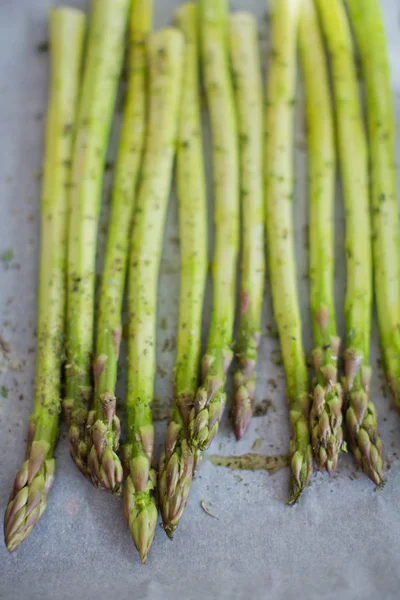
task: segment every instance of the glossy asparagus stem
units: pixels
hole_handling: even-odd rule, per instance
[[[179,8],[176,14],[176,22],[185,37],[185,53],[182,97],[178,133],[177,178],[179,209],[181,267],[179,321],[176,365],[175,370],[175,402],[171,420],[168,427],[163,451],[160,458],[158,484],[160,507],[165,531],[171,539],[182,516],[191,487],[194,461],[193,452],[186,441],[188,415],[193,404],[198,382],[198,372],[201,344],[202,313],[208,264],[207,259],[207,211],[200,110],[199,75],[199,18],[197,4],[188,3]]]
[[[51,10],[50,18],[51,83],[47,119],[43,185],[41,205],[41,242],[37,346],[36,386],[34,406],[29,423],[26,458],[16,477],[5,514],[4,533],[7,547],[11,552],[24,541],[38,521],[46,508],[48,494],[53,484],[55,468],[53,452],[58,435],[59,416],[61,403],[60,396],[61,367],[63,359],[65,316],[68,207],[67,191],[70,180],[73,135],[77,108],[85,27],[85,15],[80,11],[68,8]]]
[[[334,213],[336,160],[335,153],[332,106],[330,94],[328,72],[323,41],[313,0],[303,0],[299,28],[299,45],[305,88],[309,154],[310,252],[310,287],[314,345],[312,356],[315,372],[312,403],[310,414],[310,425],[313,450],[318,467],[331,473],[336,467],[343,441],[342,420],[342,389],[338,382],[337,365],[340,341],[337,335],[333,290],[334,272]]]
[[[83,473],[88,476],[88,433],[91,423],[87,424],[88,410],[92,394],[91,364],[93,349],[93,329],[96,249],[105,157],[123,58],[125,36],[130,0],[92,0],[92,9],[77,128],[72,170],[72,180],[69,199],[70,209],[68,251],[67,334],[66,396],[64,407],[69,426],[70,449],[72,458]]]
[[[95,485],[108,489],[115,494],[119,494],[122,481],[122,466],[116,453],[119,447],[120,425],[116,412],[115,388],[117,377],[117,367],[122,330],[121,315],[126,276],[130,233],[138,180],[144,145],[146,118],[146,60],[145,41],[152,24],[152,0],[133,0],[129,22],[128,82],[121,129],[121,135],[116,163],[116,169],[112,195],[111,212],[100,295],[99,313],[97,323],[96,358],[94,362],[94,380],[95,390],[93,411],[89,415],[89,423],[93,422],[89,431],[89,456],[88,461],[92,479]]]
[[[383,448],[378,433],[376,411],[368,396],[372,370],[369,363],[372,293],[372,267],[369,199],[368,150],[362,115],[350,28],[342,0],[330,0],[329,5],[323,0],[316,0],[331,60],[340,166],[346,215],[347,285],[345,307],[346,332],[345,369],[345,392],[348,405],[346,417],[350,446],[356,460],[371,479],[380,486],[383,482]]]
[[[400,248],[398,230],[398,211],[396,181],[395,146],[395,124],[392,92],[391,87],[387,44],[380,6],[378,0],[366,0],[362,2],[351,0],[346,0],[361,59],[363,76],[366,86],[367,109],[371,168],[371,210],[375,290],[382,350],[389,385],[395,406],[400,409]]]
[[[214,257],[212,270],[213,278],[213,306],[206,353],[202,361],[202,385],[197,392],[194,405],[189,415],[188,432],[188,440],[193,449],[204,450],[208,448],[217,432],[226,401],[224,389],[227,371],[231,362],[233,354],[231,349],[235,311],[237,258],[239,245],[239,186],[238,141],[233,89],[229,60],[228,35],[228,6],[226,0],[200,0],[201,54],[203,74],[210,113],[213,144],[214,190],[215,202],[215,234]]]
[[[265,167],[266,219],[270,277],[275,318],[277,323],[287,383],[287,391],[292,431],[290,447],[291,461],[291,471],[289,503],[295,503],[309,481],[312,470],[312,450],[308,424],[310,404],[308,393],[308,378],[302,340],[302,331],[297,288],[293,231],[293,149],[294,141],[293,130],[296,75],[296,51],[301,0],[282,0],[273,3],[270,22],[271,42],[269,61],[267,89],[265,147]]]
[[[265,276],[264,241],[264,230],[265,226],[262,166],[263,152],[263,97],[257,26],[255,18],[247,13],[236,13],[231,17],[229,30],[231,56],[238,117],[240,168],[241,174],[242,228],[242,240],[243,246],[241,272],[241,313],[240,326],[236,348],[239,365],[234,377],[235,390],[234,409],[234,423],[236,436],[239,440],[246,431],[252,417],[256,382],[255,373],[261,331],[261,315]]]
[[[150,34],[148,38],[149,86],[149,112],[140,189],[135,210],[131,249],[129,261],[128,303],[129,307],[128,384],[126,407],[127,427],[127,442],[125,448],[125,459],[128,472],[124,490],[125,512],[134,542],[144,563],[154,537],[157,520],[156,489],[156,473],[153,467],[154,432],[151,409],[154,390],[156,334],[156,315],[157,287],[165,219],[169,195],[174,155],[176,148],[184,53],[184,39],[180,30],[169,28]]]

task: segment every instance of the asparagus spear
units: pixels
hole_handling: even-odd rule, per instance
[[[176,20],[185,37],[185,56],[183,76],[184,83],[178,133],[177,178],[179,205],[181,262],[180,308],[175,376],[175,405],[167,431],[164,448],[160,459],[158,483],[159,500],[165,531],[171,539],[182,516],[191,487],[193,467],[193,453],[186,440],[188,413],[193,404],[197,385],[197,378],[201,344],[201,334],[202,312],[207,272],[207,211],[200,114],[199,75],[199,31],[198,8],[194,3],[183,4],[176,14]]]
[[[342,0],[330,0],[329,5],[323,0],[316,0],[331,60],[337,124],[338,146],[346,215],[347,287],[345,307],[346,330],[345,371],[345,391],[348,403],[346,416],[350,445],[356,460],[371,479],[378,485],[383,484],[383,472],[382,443],[378,435],[376,411],[369,397],[369,387],[372,369],[369,364],[369,353],[371,322],[372,275],[368,186],[368,155],[356,74],[351,36],[348,22]]]
[[[138,177],[144,143],[146,110],[145,39],[151,27],[152,15],[152,0],[134,0],[131,7],[129,31],[130,35],[130,43],[128,61],[128,85],[121,129],[121,133],[112,198],[111,213],[100,296],[99,313],[97,325],[96,359],[94,363],[94,380],[95,386],[94,411],[90,413],[89,421],[95,421],[90,429],[89,454],[88,462],[93,482],[97,485],[109,489],[115,494],[119,494],[122,481],[122,467],[116,452],[119,446],[120,424],[116,412],[115,388],[117,376],[117,366],[122,328],[121,314],[127,267],[129,236]]]
[[[224,390],[226,374],[232,359],[231,344],[235,310],[236,280],[239,227],[238,148],[237,129],[232,82],[228,57],[228,9],[226,0],[199,0],[202,43],[202,64],[206,90],[210,111],[213,136],[214,189],[215,199],[215,245],[213,269],[213,305],[207,350],[202,362],[203,385],[197,391],[194,406],[189,414],[188,433],[188,440],[193,449],[204,450],[208,448],[217,432],[226,401]]]
[[[326,468],[329,474],[336,468],[339,454],[343,442],[342,419],[342,391],[337,379],[337,363],[340,341],[337,335],[334,302],[333,284],[334,276],[334,227],[333,223],[334,213],[335,171],[336,164],[334,143],[333,120],[327,66],[322,37],[313,0],[303,0],[299,29],[299,45],[305,85],[310,171],[309,177],[310,213],[310,278],[312,319],[315,348],[312,355],[316,375],[313,384],[313,399],[310,414],[310,424],[313,450],[319,469]]]
[[[395,125],[385,31],[379,4],[376,0],[366,0],[361,3],[353,0],[347,0],[350,17],[359,49],[366,88],[370,150],[371,154],[371,210],[375,289],[381,341],[386,371],[390,389],[396,407],[400,408],[400,254],[398,231],[398,214],[395,161]]]
[[[64,406],[69,426],[70,448],[73,459],[82,472],[87,475],[88,440],[86,430],[88,407],[91,396],[91,358],[93,347],[93,322],[96,246],[101,198],[102,178],[105,156],[119,77],[122,65],[124,46],[124,39],[130,0],[92,0],[92,11],[82,91],[80,100],[76,142],[74,148],[70,202],[67,308],[67,339],[66,396]]]
[[[234,420],[236,436],[239,440],[246,430],[252,417],[255,388],[255,373],[260,335],[265,266],[264,253],[264,216],[262,166],[263,120],[263,96],[256,19],[247,13],[238,13],[230,18],[230,47],[237,107],[240,150],[241,180],[242,216],[242,230],[243,242],[241,292],[241,315],[239,335],[236,349],[239,361],[239,366],[234,376],[235,392],[235,403]]]
[[[265,147],[265,176],[267,236],[273,304],[277,323],[286,375],[292,437],[290,446],[291,462],[291,482],[288,503],[295,503],[309,480],[312,470],[312,451],[308,426],[309,406],[307,371],[302,342],[301,321],[297,293],[292,214],[293,206],[293,113],[296,77],[296,43],[301,0],[282,0],[273,4],[271,16],[271,45],[267,91]]]
[[[80,10],[62,8],[50,11],[51,81],[47,121],[43,187],[41,205],[41,245],[38,323],[37,367],[35,400],[28,431],[26,459],[16,477],[5,514],[4,533],[7,547],[11,552],[27,537],[42,515],[47,505],[47,497],[54,480],[55,463],[53,453],[58,434],[60,399],[60,381],[63,352],[64,321],[66,292],[67,226],[67,187],[70,177],[70,164],[72,152],[72,132],[74,126],[78,95],[85,26],[85,16]]]
[[[163,231],[168,200],[176,142],[183,65],[184,41],[181,32],[171,27],[148,36],[149,86],[149,112],[141,184],[135,211],[132,241],[129,263],[128,301],[129,305],[128,386],[126,407],[127,419],[127,443],[125,447],[125,460],[129,475],[126,480],[124,495],[126,517],[136,546],[144,563],[146,559],[148,551],[154,537],[157,520],[156,494],[156,471],[152,468],[154,437],[151,409],[154,388],[156,336],[155,325],[158,274],[162,248]]]

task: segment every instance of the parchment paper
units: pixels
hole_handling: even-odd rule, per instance
[[[400,597],[400,465],[399,460],[400,418],[392,409],[383,380],[375,319],[371,362],[374,368],[372,395],[380,416],[380,430],[385,445],[387,485],[378,492],[365,475],[356,471],[351,455],[342,456],[336,476],[316,473],[297,507],[286,507],[288,468],[270,476],[266,471],[236,471],[213,466],[205,456],[195,482],[186,512],[171,544],[160,527],[146,565],[141,565],[124,519],[122,501],[92,488],[77,471],[69,456],[64,424],[56,453],[56,478],[45,515],[27,541],[11,556],[0,540],[0,599],[91,599],[150,600],[182,598],[304,600],[340,598],[346,600],[396,599]],[[49,68],[47,53],[39,52],[36,45],[47,39],[47,12],[56,0],[0,0],[0,283],[0,332],[11,348],[11,359],[0,363],[0,510],[4,511],[12,481],[24,457],[27,424],[34,394],[40,181],[36,174],[42,163]],[[261,350],[258,371],[257,404],[266,398],[267,414],[254,418],[248,433],[239,444],[234,439],[227,409],[223,426],[210,452],[214,454],[240,454],[250,451],[256,440],[257,452],[284,455],[288,449],[288,417],[285,399],[283,369],[277,362],[278,343],[266,330],[273,325],[269,286],[267,282]],[[172,397],[172,369],[174,362],[179,286],[179,256],[176,197],[171,195],[160,280],[157,354],[156,416],[164,416]],[[299,285],[306,351],[311,351],[307,249],[306,155],[304,144],[303,108],[300,94],[297,105],[295,226]],[[397,121],[400,125],[400,6],[396,0],[382,0],[389,42]],[[337,267],[336,280],[338,321],[342,338],[345,267],[343,246],[344,226],[342,199],[337,195]],[[267,34],[265,0],[232,0],[232,9],[248,9],[258,16],[262,46]],[[179,0],[155,0],[155,27],[169,24]],[[103,224],[106,219],[111,170],[105,180]],[[211,289],[209,285],[204,322],[204,340],[208,329]],[[166,420],[157,423],[157,446],[159,451],[166,425]],[[112,138],[110,160],[114,157],[118,131],[118,117]],[[209,131],[206,142],[209,186],[211,192]],[[124,380],[122,372],[118,392],[123,406]],[[201,507],[202,501],[217,518],[210,517]],[[85,8],[84,0],[72,0],[71,4]],[[210,224],[212,216],[212,196],[210,192]]]

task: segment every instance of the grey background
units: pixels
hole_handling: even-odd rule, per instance
[[[101,599],[113,595],[121,599],[196,598],[268,599],[392,599],[400,597],[400,520],[399,507],[400,475],[399,459],[400,419],[393,409],[384,386],[374,317],[372,364],[374,368],[372,395],[380,415],[380,428],[388,464],[387,485],[379,492],[366,477],[355,471],[351,455],[342,456],[337,474],[332,478],[317,472],[298,506],[286,507],[288,469],[270,476],[265,472],[243,472],[217,468],[204,458],[184,516],[172,544],[159,528],[146,565],[141,565],[124,519],[122,502],[92,488],[77,471],[69,456],[64,424],[56,452],[57,464],[56,479],[45,515],[27,541],[11,556],[0,541],[0,599]],[[42,162],[48,81],[48,54],[37,52],[36,45],[47,38],[47,14],[50,7],[59,3],[51,0],[0,0],[0,254],[13,249],[14,258],[0,262],[0,331],[12,348],[11,360],[0,359],[0,384],[9,390],[0,397],[0,509],[4,511],[13,479],[24,457],[26,430],[34,392],[40,181],[36,174]],[[239,444],[235,442],[227,411],[211,453],[238,454],[250,451],[256,438],[261,438],[260,452],[270,454],[288,452],[288,427],[282,366],[276,365],[277,341],[267,335],[266,326],[273,324],[269,289],[267,285],[258,376],[257,402],[269,397],[273,404],[267,414],[253,419],[249,432]],[[164,413],[171,400],[179,285],[179,255],[176,198],[171,194],[160,279],[156,396],[157,414]],[[303,107],[300,93],[297,105],[296,160],[296,208],[295,223],[299,286],[304,324],[304,340],[307,353],[311,350],[307,265],[306,155],[304,149]],[[382,0],[389,43],[397,123],[400,119],[400,6],[396,0]],[[343,337],[343,301],[345,274],[343,243],[344,222],[341,198],[337,195],[337,267],[336,280],[338,323]],[[258,16],[263,52],[266,39],[265,0],[234,0],[232,9],[248,9]],[[155,27],[169,23],[179,0],[155,0]],[[106,220],[111,172],[105,177],[103,224]],[[162,443],[166,420],[157,423],[157,448]],[[110,160],[118,138],[117,117],[110,146]],[[210,285],[205,311],[204,333],[206,337],[210,303]],[[200,508],[202,500],[219,519],[213,519]],[[118,391],[123,405],[124,383],[122,373]],[[86,8],[86,1],[74,0],[70,4]],[[275,390],[268,379],[275,379],[279,386]],[[206,151],[209,157],[209,134],[207,130]]]

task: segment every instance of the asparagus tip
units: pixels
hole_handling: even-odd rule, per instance
[[[159,496],[159,502],[163,521],[163,525],[168,537],[172,538],[185,509],[192,483],[194,459],[194,453],[190,448],[184,436],[184,430],[172,421],[168,427],[164,451],[161,456],[159,470],[158,484]]]
[[[153,469],[147,472],[147,484],[144,480],[143,473],[136,473],[131,464],[131,474],[127,478],[125,484],[124,502],[125,506],[125,513],[134,543],[139,553],[142,563],[146,561],[147,555],[154,538],[158,517],[158,511],[156,505],[155,491],[156,475]],[[137,457],[141,460],[148,460],[143,457]],[[135,489],[134,480],[137,484]]]
[[[360,466],[365,474],[377,485],[381,488],[384,484],[384,480],[383,471],[384,467],[383,456],[383,445],[378,433],[378,423],[376,410],[373,403],[369,400],[366,391],[363,389],[349,393],[349,407],[346,413],[346,421],[349,438],[350,446],[356,461]]]
[[[92,444],[88,456],[88,469],[89,467],[92,482],[95,486],[109,490],[112,494],[117,496],[120,494],[123,475],[123,469],[120,460],[115,451],[118,447],[119,437],[119,419],[115,418],[118,422],[117,433],[100,419],[96,421],[90,430],[90,440]]]
[[[289,494],[287,499],[286,504],[292,506],[297,503],[305,488],[307,484],[306,484],[299,486],[296,482],[292,476],[290,483],[290,487]]]
[[[33,442],[29,457],[23,464],[16,477],[4,517],[4,536],[7,549],[11,552],[15,550],[28,536],[43,514],[47,505],[47,498],[54,481],[55,463],[54,459],[45,459],[48,445],[43,442]]]

